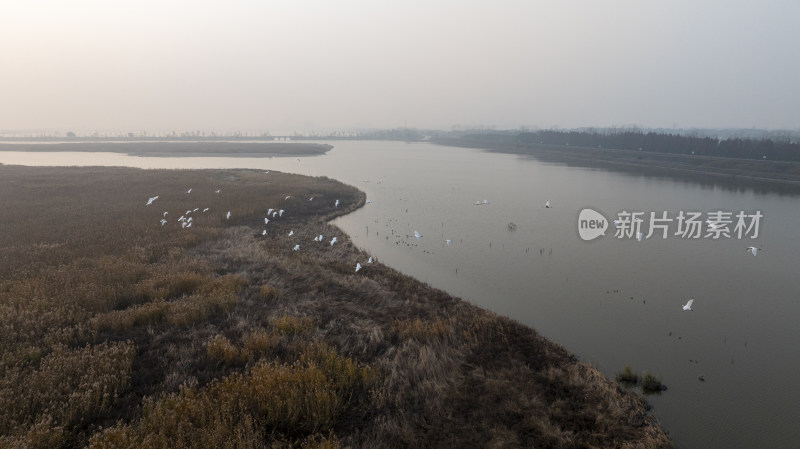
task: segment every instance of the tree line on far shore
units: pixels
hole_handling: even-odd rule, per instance
[[[542,145],[551,145],[602,148],[678,154],[786,161],[800,161],[800,144],[789,139],[784,140],[767,138],[761,139],[735,137],[726,139],[654,132],[643,132],[629,131],[605,133],[578,131],[543,130],[534,132],[473,134],[462,137],[463,140],[523,147]]]

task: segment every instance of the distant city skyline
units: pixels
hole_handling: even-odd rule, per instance
[[[0,73],[0,132],[164,132],[198,130],[265,132],[282,134],[394,128],[437,129],[492,127],[497,129],[607,127],[800,130],[800,85],[797,81],[800,63],[793,55],[800,33],[795,23],[800,14],[800,2],[773,0],[763,2],[679,0],[654,4],[630,0],[592,1],[451,1],[384,3],[357,0],[296,2],[149,0],[126,2],[36,0],[4,5],[0,21],[0,47],[4,68]]]

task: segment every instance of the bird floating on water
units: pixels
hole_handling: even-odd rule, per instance
[[[688,301],[682,308],[686,311],[692,311],[692,305],[694,300],[693,298],[689,300]]]
[[[369,204],[373,201],[370,200],[366,200],[366,204]]]
[[[148,199],[148,201],[146,205],[150,205],[156,200],[160,197],[159,196],[155,196]]]
[[[550,200],[546,201],[545,206],[545,208],[551,208],[550,201],[548,201]]]
[[[448,240],[444,240],[446,241],[446,245],[449,246],[450,246],[451,242],[451,240],[450,239],[446,239]]]
[[[749,254],[752,254],[752,256],[756,256],[758,251],[761,249],[753,246],[751,246],[746,248],[746,252]]]

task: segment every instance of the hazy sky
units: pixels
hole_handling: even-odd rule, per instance
[[[150,130],[266,130],[280,132],[402,126],[449,129],[454,125],[481,125],[502,128],[603,126],[800,128],[800,0],[701,0],[655,0],[401,1],[215,1],[4,0],[0,5],[0,130],[22,129],[135,131]]]

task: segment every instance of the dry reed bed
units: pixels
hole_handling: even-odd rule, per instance
[[[330,218],[363,205],[363,193],[330,180],[256,171],[148,170],[105,168],[28,168],[0,166],[0,194],[4,228],[0,243],[0,446],[21,447],[652,447],[670,447],[669,439],[645,410],[643,402],[531,329],[473,306],[378,264],[364,265],[366,258],[341,231],[326,224]],[[196,212],[192,229],[181,229],[174,220],[189,210],[208,208],[208,213]],[[261,236],[267,208],[286,209],[286,215],[267,224],[268,236]],[[160,195],[152,206],[144,206],[147,198]],[[165,227],[157,222],[169,210]],[[366,267],[355,274],[356,260]],[[328,242],[335,235],[340,242],[331,247]],[[323,233],[326,243],[312,240]],[[302,251],[290,250],[298,242]]]

